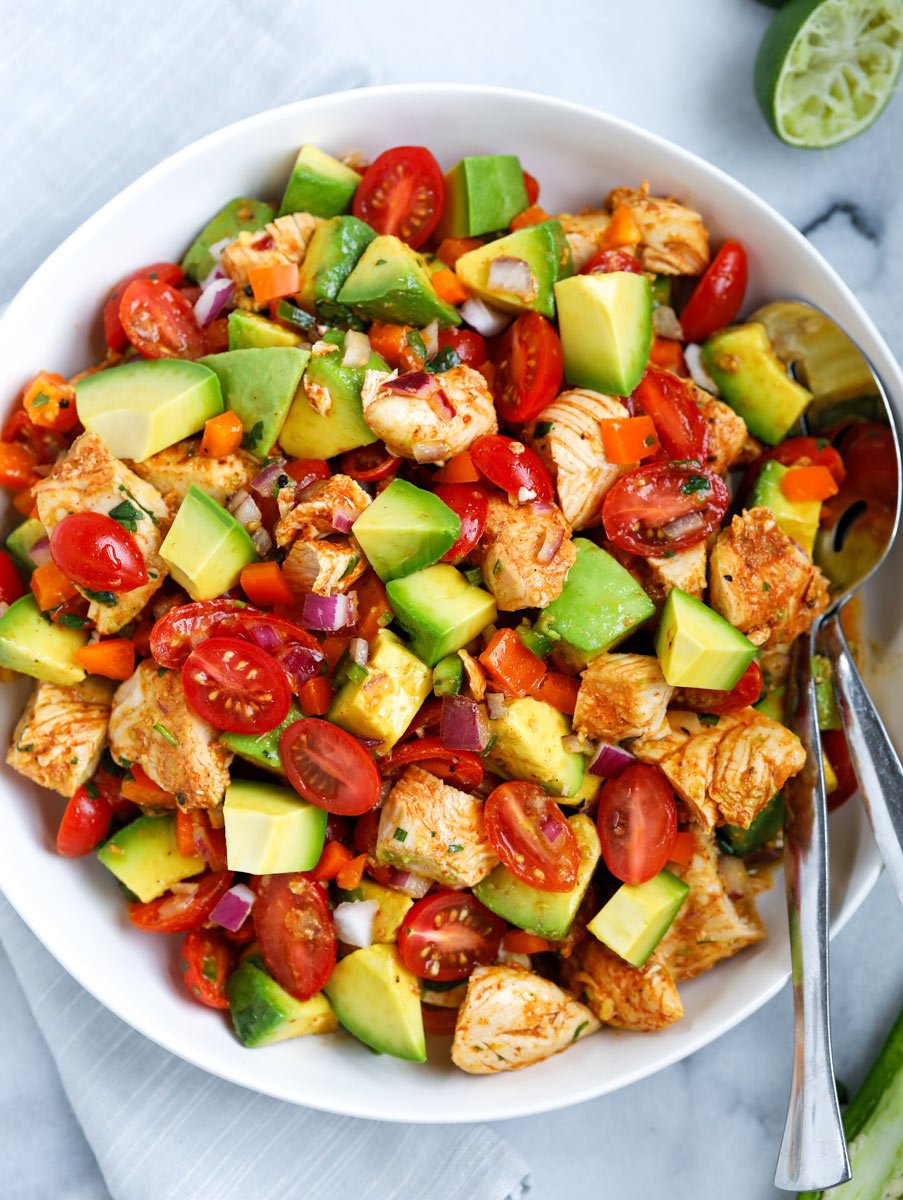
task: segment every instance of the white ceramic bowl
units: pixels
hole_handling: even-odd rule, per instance
[[[230,126],[181,151],[126,189],[71,236],[28,281],[0,322],[0,394],[7,403],[39,368],[74,373],[100,356],[99,303],[114,280],[149,261],[180,257],[189,239],[213,212],[234,195],[279,196],[298,144],[309,140],[334,153],[358,147],[370,155],[403,142],[428,145],[446,168],[466,153],[514,152],[542,182],[542,203],[553,212],[599,203],[612,185],[649,180],[654,193],[675,194],[702,212],[714,237],[740,236],[750,250],[750,307],[777,297],[799,296],[818,303],[849,329],[901,396],[903,377],[869,318],[834,272],[797,231],[741,185],[687,152],[619,120],[576,106],[525,93],[468,87],[418,85],[369,89],[304,101]],[[73,862],[56,856],[51,845],[64,803],[4,768],[0,780],[0,886],[27,923],[67,970],[110,1009],[145,1035],[204,1069],[255,1090],[301,1104],[362,1117],[422,1122],[498,1119],[550,1110],[614,1090],[686,1056],[752,1013],[780,988],[789,974],[782,882],[760,902],[771,937],[757,947],[681,988],[687,1016],[673,1028],[654,1036],[603,1032],[536,1068],[489,1078],[471,1078],[450,1066],[445,1040],[431,1047],[429,1064],[420,1066],[372,1055],[349,1037],[309,1037],[255,1052],[241,1048],[222,1019],[194,1003],[177,980],[174,939],[148,937],[130,928],[118,890],[94,859]],[[832,903],[835,931],[856,911],[876,880],[880,865],[858,800],[832,818]],[[901,579],[888,564],[874,592],[869,636],[885,646],[900,645],[892,597]],[[13,728],[26,688],[0,688],[3,730]],[[884,710],[903,736],[903,712],[889,704]],[[873,680],[879,699],[884,681]]]

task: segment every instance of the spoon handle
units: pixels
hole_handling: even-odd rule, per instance
[[[841,716],[852,763],[878,848],[901,903],[903,903],[903,767],[854,662],[842,629],[838,612],[824,619],[821,629],[824,647],[831,663]]]
[[[787,1118],[775,1176],[775,1186],[788,1191],[823,1190],[850,1179],[850,1168],[834,1080],[829,1016],[828,975],[828,840],[826,798],[816,714],[815,687],[811,669],[812,638],[804,636],[794,642],[791,665],[789,707],[796,731],[806,751],[806,766],[785,788],[784,862],[788,909],[794,1008],[794,1046],[791,1089]]]

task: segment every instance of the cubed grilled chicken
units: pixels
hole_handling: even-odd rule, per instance
[[[516,1069],[540,1062],[563,1050],[599,1028],[599,1022],[591,1010],[550,981],[518,966],[478,966],[469,979],[466,997],[459,1011],[451,1053],[454,1064],[470,1074],[487,1074]]]
[[[666,682],[658,660],[654,655],[627,653],[602,653],[592,660],[583,675],[578,694],[573,721],[575,731],[592,739],[613,742],[642,735],[649,737],[666,734],[665,713],[674,689]]]
[[[486,836],[483,820],[483,800],[450,786],[420,767],[408,767],[390,792],[381,809],[375,853],[378,862],[414,872],[451,888],[472,887],[485,878],[499,861]]]
[[[638,189],[623,187],[614,189],[607,198],[607,206],[612,212],[619,205],[625,206],[639,229],[642,238],[635,252],[644,270],[669,275],[700,275],[707,265],[710,257],[708,236],[700,214],[671,199],[650,196],[647,182]]]
[[[676,552],[670,557],[651,557],[641,559],[638,564],[638,571],[641,584],[654,601],[664,601],[672,589],[677,588],[701,600],[706,587],[707,561],[706,543],[702,541],[682,551]]]
[[[558,500],[564,515],[575,530],[599,523],[602,500],[611,486],[635,464],[615,465],[606,458],[601,438],[600,421],[625,418],[630,415],[622,402],[610,396],[583,388],[574,388],[561,393],[525,431],[530,443],[543,460],[555,482]]]
[[[499,609],[509,612],[531,607],[544,607],[559,595],[576,555],[567,521],[556,506],[533,503],[513,505],[503,498],[491,496],[488,501],[487,518],[482,540],[473,556],[480,560],[485,585],[495,598]]]
[[[561,976],[563,984],[589,1007],[601,1022],[617,1027],[642,1032],[653,1032],[671,1025],[682,1018],[684,1010],[673,976],[657,950],[642,968],[633,967],[590,934],[578,942],[569,957],[562,959]]]
[[[38,682],[14,731],[6,759],[9,765],[38,784],[68,797],[91,777],[97,769],[106,740],[114,686],[112,682],[96,677],[89,677],[77,684],[65,686],[47,682]]]
[[[232,756],[219,741],[219,733],[187,706],[179,670],[162,670],[151,660],[144,660],[131,677],[119,686],[114,696],[109,728],[110,751],[117,761],[137,762],[154,782],[188,808],[210,808],[220,803],[229,783],[228,767]]]
[[[770,690],[787,684],[790,671],[790,646],[786,644],[778,644],[762,650],[759,656],[759,662],[762,670],[766,688]]]
[[[148,483],[170,502],[181,503],[191,485],[196,486],[223,506],[230,496],[248,483],[260,471],[260,464],[253,456],[242,450],[217,458],[200,455],[200,439],[187,439],[176,443],[139,463],[126,461],[126,465],[137,475]]]
[[[113,513],[131,533],[144,559],[149,577],[148,583],[130,591],[115,593],[115,603],[109,604],[91,598],[84,589],[79,589],[90,602],[88,614],[100,634],[116,633],[137,616],[164,581],[168,571],[159,553],[169,519],[168,509],[158,491],[110,454],[101,438],[86,431],[72,445],[67,455],[33,491],[40,518],[49,534],[66,515],[80,512]]]
[[[424,373],[423,394],[403,394],[392,390],[394,377],[378,372],[368,372],[362,394],[363,415],[368,425],[385,443],[391,453],[420,462],[440,463],[466,449],[479,437],[497,432],[498,426],[493,398],[485,377],[470,366],[462,365],[430,377]]]
[[[749,436],[745,421],[729,406],[689,380],[685,380],[693,393],[708,427],[708,455],[706,464],[713,472],[723,475],[742,460]]]
[[[799,739],[791,731],[751,707],[719,716],[713,724],[703,723],[695,713],[673,709],[667,713],[668,734],[663,738],[644,736],[633,742],[631,749],[640,761],[659,765],[677,794],[688,806],[694,819],[705,828],[724,823],[747,827],[786,781],[801,770],[805,762],[805,752]]]
[[[265,307],[255,301],[249,282],[248,271],[252,268],[302,263],[306,255],[307,247],[321,219],[306,213],[295,213],[278,218],[267,225],[264,231],[242,232],[235,241],[226,246],[221,257],[221,268],[235,285],[235,302],[238,307],[252,310]]]
[[[691,889],[671,927],[656,951],[677,981],[692,978],[711,968],[718,962],[763,939],[767,934],[755,907],[752,889],[744,865],[738,860],[731,860],[730,892],[719,869],[719,857],[713,833],[694,826],[695,851],[689,865],[678,872]]]
[[[805,553],[781,528],[769,508],[757,506],[734,517],[731,525],[720,532],[710,556],[709,569],[710,604],[758,647],[790,642],[797,636],[808,631],[817,617],[826,609],[829,599],[827,579]]]
[[[327,536],[340,532],[344,533],[371,502],[369,494],[350,476],[336,474],[327,479],[313,483],[296,496],[297,489],[293,486],[283,488],[278,495],[280,518],[275,527],[276,546],[285,547],[301,535]]]
[[[321,537],[311,532],[305,532],[293,542],[283,565],[283,576],[298,599],[309,593],[326,596],[345,591],[363,574],[367,567],[366,559],[356,541],[350,537]]]
[[[579,273],[603,245],[605,233],[611,220],[611,214],[604,210],[587,208],[576,214],[560,213],[555,216],[560,223],[571,250],[574,272]]]

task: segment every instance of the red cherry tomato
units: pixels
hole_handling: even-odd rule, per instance
[[[171,891],[147,903],[131,903],[128,907],[129,918],[133,925],[145,932],[166,934],[186,931],[196,928],[206,921],[221,897],[231,887],[234,876],[230,871],[209,872],[195,880],[190,880],[180,886],[179,891]]]
[[[616,249],[603,249],[596,253],[585,266],[581,273],[586,274],[623,272],[643,274],[644,270],[634,255],[624,250]]]
[[[479,472],[490,482],[509,494],[518,502],[526,502],[530,500],[551,501],[553,494],[553,485],[547,469],[534,451],[515,439],[500,435],[487,435],[477,439],[470,448],[472,462]]]
[[[743,245],[737,241],[729,240],[724,242],[700,280],[680,316],[681,323],[687,342],[701,343],[712,334],[733,321],[740,309],[746,292],[748,277],[747,255]]]
[[[393,234],[416,249],[425,243],[438,225],[445,202],[445,182],[440,166],[428,149],[417,146],[403,146],[384,151],[366,170],[355,194],[352,207],[353,214],[381,234]]]
[[[654,767],[638,764],[626,768],[621,774],[604,785],[600,797],[597,819],[603,858],[608,869],[615,877],[628,884],[639,884],[655,876],[667,863],[677,832],[677,811],[673,794],[663,775]]]
[[[505,422],[518,423],[533,420],[557,395],[563,379],[564,361],[561,342],[552,324],[538,313],[528,312],[518,316],[501,337],[495,357],[496,370],[493,385],[493,394],[499,415]]]
[[[192,852],[200,854],[213,871],[224,871],[227,866],[227,851],[224,828],[218,828],[213,826],[207,813],[203,810],[179,810],[176,815],[178,822],[184,822],[187,827],[188,841]]]
[[[833,812],[849,799],[858,790],[858,783],[851,761],[848,744],[842,730],[822,731],[821,736],[822,748],[834,771],[838,781],[838,787],[828,795],[828,809]]]
[[[331,473],[328,463],[322,459],[295,459],[285,464],[283,469],[285,474],[294,481],[298,490],[302,490],[316,481],[330,479]]]
[[[434,489],[435,495],[454,511],[461,521],[461,532],[456,542],[440,561],[452,563],[459,563],[470,553],[479,541],[485,527],[487,512],[487,499],[485,491],[479,485],[458,483],[437,484]]]
[[[689,385],[679,377],[664,369],[651,365],[646,368],[640,383],[631,395],[628,407],[633,415],[644,413],[652,419],[662,448],[668,458],[681,461],[693,460],[705,464],[708,459],[708,426]]]
[[[159,262],[139,269],[120,280],[111,291],[104,307],[103,318],[105,340],[109,348],[115,352],[122,353],[128,347],[128,339],[120,318],[119,312],[122,296],[129,284],[136,280],[158,280],[171,285],[178,285],[183,280],[183,271],[177,263]]]
[[[603,524],[607,538],[621,549],[647,557],[662,556],[669,550],[677,552],[700,542],[719,525],[727,510],[730,499],[728,489],[720,477],[694,463],[672,462],[654,462],[634,469],[619,479],[606,495],[602,510]]]
[[[63,856],[72,857],[82,856],[92,851],[106,838],[115,811],[108,798],[95,786],[83,785],[76,789],[66,807],[58,830],[56,842],[58,852]]]
[[[897,498],[897,469],[893,435],[887,426],[874,422],[856,422],[839,432],[835,440],[846,468],[847,478],[844,493],[848,505],[853,498],[861,498],[894,509]],[[839,494],[832,502],[840,499]]]
[[[766,463],[772,459],[786,466],[802,465],[817,465],[826,467],[840,488],[846,479],[846,467],[840,453],[825,439],[807,436],[791,438],[764,452],[749,467],[743,480],[742,489],[744,494],[751,490]]]
[[[560,808],[539,786],[525,782],[502,783],[491,792],[485,803],[484,818],[487,837],[502,862],[515,877],[543,891],[556,892],[569,891],[576,883],[580,860],[579,849],[575,836]]]
[[[286,718],[291,701],[291,690],[285,669],[272,657],[258,647],[242,639],[218,636],[208,640],[193,650],[182,667],[182,682],[186,700],[196,714],[221,731],[258,735],[272,730]]]
[[[391,454],[380,440],[369,445],[349,451],[342,455],[340,462],[340,472],[360,482],[377,482],[395,476],[403,460]]]
[[[0,602],[10,604],[25,594],[25,586],[12,558],[7,552],[0,550]]]
[[[263,876],[256,881],[257,900],[253,911],[256,931],[265,965],[279,984],[298,999],[305,1000],[321,990],[331,973],[336,960],[336,935],[325,892],[320,886],[301,873]]]
[[[220,1010],[228,1010],[229,1002],[226,996],[226,984],[233,965],[235,952],[227,939],[217,931],[196,929],[188,932],[181,949],[181,969],[183,982],[195,999],[205,1006]]]
[[[539,183],[533,175],[526,171],[523,171],[524,184],[527,196],[527,206],[530,207],[535,205],[538,201],[540,193],[540,187]]]
[[[414,764],[463,791],[472,791],[482,783],[484,771],[481,759],[473,752],[450,749],[444,746],[438,736],[428,735],[397,746],[382,762],[383,775],[389,776],[403,767]]]
[[[154,624],[149,639],[150,651],[155,660],[162,665],[171,668],[181,667],[193,649],[215,636],[237,638],[250,642],[268,652],[284,647],[302,646],[310,655],[315,674],[327,660],[322,647],[311,634],[291,621],[259,610],[238,600],[230,599],[216,599],[183,605],[170,610]]]
[[[374,808],[361,816],[356,820],[352,843],[355,855],[366,854],[371,858],[374,856],[378,833],[379,819],[379,810]],[[375,866],[368,862],[366,870],[376,881],[385,885],[390,882],[394,868],[388,867]]]
[[[358,816],[373,808],[379,799],[380,785],[379,771],[371,755],[355,737],[327,721],[314,717],[297,720],[285,729],[280,740],[280,757],[289,781],[293,788],[309,802],[326,811],[342,816]]]
[[[680,705],[698,713],[705,713],[717,715],[729,713],[755,704],[761,696],[763,685],[763,676],[759,664],[753,660],[732,690],[724,691],[706,689],[684,688],[680,689]]]
[[[439,330],[438,339],[439,348],[449,348],[455,351],[462,363],[476,368],[487,362],[489,356],[485,340],[479,333],[466,329],[449,329]]]
[[[51,557],[59,569],[75,584],[92,591],[130,591],[147,583],[148,576],[143,557],[132,535],[110,516],[94,512],[82,512],[67,515],[54,528],[50,538]]]
[[[143,356],[150,358],[195,358],[207,352],[205,334],[198,324],[192,305],[180,291],[160,280],[139,279],[127,284],[120,303],[119,315],[128,340]]]
[[[406,915],[398,935],[398,949],[405,966],[418,977],[435,981],[449,981],[467,978],[477,966],[495,962],[506,926],[505,922],[493,914],[470,893],[458,891],[445,891],[430,895],[415,903]]]

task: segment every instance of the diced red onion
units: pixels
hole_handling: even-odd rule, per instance
[[[547,530],[537,553],[537,561],[542,565],[547,565],[551,563],[557,554],[564,540],[564,531],[562,527],[557,524]]]
[[[357,510],[351,512],[339,509],[334,512],[331,522],[332,526],[337,532],[344,533],[349,533],[360,514]]]
[[[251,534],[251,540],[257,553],[260,557],[264,557],[272,549],[273,543],[272,537],[265,528],[262,526]]]
[[[209,253],[214,262],[218,263],[221,259],[223,252],[227,246],[231,244],[235,239],[227,236],[212,244],[209,248]]]
[[[553,844],[559,839],[562,833],[562,828],[560,823],[553,818],[548,818],[542,822],[540,828],[546,840]]]
[[[354,662],[363,667],[366,667],[369,659],[369,643],[364,639],[359,637],[351,639],[348,649],[349,655]]]
[[[340,902],[332,912],[337,938],[346,944],[362,948],[372,945],[374,924],[379,905],[376,900],[360,900],[348,902]]]
[[[210,914],[210,918],[213,923],[231,932],[237,932],[244,923],[256,900],[256,895],[250,888],[243,884],[236,884],[223,894]]]
[[[431,408],[441,420],[447,421],[453,419],[456,414],[456,410],[448,398],[443,388],[438,387],[426,398]]]
[[[344,343],[344,353],[342,361],[342,367],[355,368],[366,367],[370,360],[371,354],[371,345],[368,335],[358,331],[350,330],[345,334]]]
[[[234,289],[233,282],[227,278],[213,280],[201,293],[194,305],[195,316],[199,326],[203,328],[207,326],[218,317],[233,297]]]
[[[526,259],[503,255],[492,259],[487,278],[487,287],[490,291],[508,293],[529,301],[536,293],[536,280]]]
[[[302,611],[302,624],[310,629],[332,632],[355,623],[357,612],[357,597],[354,591],[348,593],[329,596],[322,596],[310,593],[304,597]]]
[[[433,881],[423,876],[410,872],[394,869],[389,880],[388,886],[416,899],[421,898],[427,894],[432,886]]]
[[[262,519],[261,511],[256,502],[246,490],[242,488],[232,496],[228,503],[228,510],[239,523],[246,529],[259,526]]]
[[[255,492],[262,497],[273,498],[273,488],[280,476],[284,474],[285,458],[279,458],[268,464],[259,474],[252,479],[249,486]]]
[[[419,398],[428,398],[431,393],[437,389],[438,385],[434,376],[424,371],[412,371],[386,380],[381,386],[381,390],[397,394]]]
[[[660,532],[667,538],[675,541],[688,535],[692,535],[698,532],[702,536],[706,527],[704,518],[700,512],[692,512],[676,518],[660,528]]]
[[[697,385],[715,396],[720,396],[720,390],[703,364],[701,356],[702,352],[701,346],[691,342],[684,347],[684,357],[692,379]]]
[[[439,346],[438,339],[438,322],[434,321],[421,330],[421,336],[426,350],[427,358],[431,358],[438,353]]]
[[[38,567],[45,565],[51,561],[50,541],[48,536],[43,536],[36,541],[31,547],[28,552],[31,559],[35,566]]]
[[[449,749],[481,752],[485,748],[490,738],[490,729],[485,709],[475,701],[466,697],[455,695],[444,696],[442,703],[440,726],[440,738],[443,746]]]
[[[280,636],[271,626],[264,622],[254,621],[248,623],[243,631],[245,636],[260,648],[269,653],[282,644]],[[212,637],[216,632],[216,625],[211,632]]]
[[[490,720],[494,720],[499,719],[505,716],[507,710],[504,701],[504,695],[497,693],[487,692],[485,697]]]
[[[513,315],[491,307],[479,298],[472,296],[461,305],[459,311],[462,318],[465,322],[484,337],[492,337],[502,332],[514,320]]]
[[[297,694],[302,686],[320,672],[324,659],[323,653],[296,642],[273,647],[266,647],[281,664],[288,674],[293,691]]]
[[[621,774],[626,768],[636,762],[635,757],[627,751],[618,746],[601,743],[591,761],[588,768],[589,773],[595,776],[603,778],[614,778]]]

